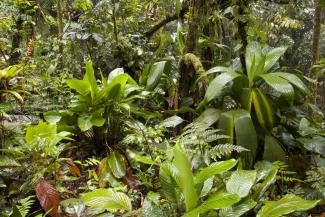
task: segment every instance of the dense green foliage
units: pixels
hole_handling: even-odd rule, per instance
[[[323,83],[325,70],[323,27],[325,1],[321,0],[136,0],[1,0],[0,5],[0,216],[9,217],[69,217],[107,216],[180,217],[228,217],[251,216],[265,217],[294,216],[323,216],[325,212],[325,129],[324,125],[325,89]]]

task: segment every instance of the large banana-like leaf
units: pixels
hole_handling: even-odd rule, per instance
[[[273,74],[287,80],[289,82],[294,86],[298,88],[301,92],[307,95],[310,92],[308,88],[301,79],[297,76],[293,74],[289,73],[280,72],[276,72],[274,73],[270,73]]]
[[[256,154],[257,144],[257,137],[255,128],[253,123],[251,119],[250,113],[245,110],[241,109],[232,110],[222,114],[219,123],[219,128],[224,130],[225,134],[229,136],[228,143],[234,144],[234,135],[236,135],[236,144],[250,150],[250,152],[245,153],[241,153],[241,155],[244,159],[245,166],[252,166],[253,160]]]
[[[208,103],[212,100],[216,98],[221,95],[222,91],[227,84],[236,78],[242,76],[241,74],[234,72],[227,72],[219,75],[210,83],[207,89],[204,100],[204,103]]]
[[[257,215],[257,217],[278,217],[286,215],[294,212],[301,211],[305,211],[310,209],[316,206],[320,201],[318,200],[305,200],[297,196],[292,194],[289,194],[277,201],[269,201],[265,202],[265,204],[260,210]]]
[[[255,183],[256,179],[256,171],[254,170],[238,170],[234,172],[233,172],[231,176],[226,185],[226,188],[229,193],[236,194],[240,197],[242,198],[246,197],[249,193],[252,187]]]
[[[105,189],[101,188],[103,189],[97,189],[91,192],[86,193],[81,196],[81,198],[85,203],[87,206],[105,209],[112,211],[119,210],[131,211],[132,209],[131,201],[128,197],[128,196],[123,193],[114,191],[113,189]]]
[[[274,117],[273,110],[268,99],[260,89],[256,88],[252,90],[252,100],[257,118],[258,118],[259,124],[265,129],[270,129],[273,127],[274,121]]]
[[[241,155],[244,159],[245,160],[244,164],[249,167],[253,165],[253,159],[255,158],[257,147],[257,137],[255,128],[250,115],[246,110],[239,109],[237,110],[233,110],[236,138],[236,144],[241,146],[251,151],[247,152],[242,152]]]
[[[278,47],[273,49],[266,54],[264,70],[263,71],[264,73],[269,71],[277,62],[282,55],[286,52],[287,48],[285,47]]]
[[[181,144],[178,142],[175,146],[173,152],[174,155],[174,159],[173,163],[177,169],[178,170],[179,184],[181,188],[184,197],[186,209],[187,212],[191,210],[196,207],[198,199],[198,197],[194,183],[194,178],[192,172],[191,173],[190,163],[186,154]]]
[[[205,213],[210,210],[215,209],[221,209],[226,208],[240,201],[240,197],[238,195],[229,193],[227,192],[217,192],[211,196],[201,205],[189,212],[188,212],[184,215],[181,217],[196,217],[200,215],[201,214]]]
[[[225,135],[229,136],[229,137],[225,143],[235,144],[234,143],[234,119],[233,112],[231,111],[223,113],[222,113],[218,124],[219,128],[220,129],[224,130]]]
[[[273,73],[269,73],[271,74],[263,74],[259,75],[265,82],[277,92],[286,97],[289,101],[290,102],[292,102],[294,95],[294,90],[291,84],[286,80],[280,77]]]
[[[264,149],[263,159],[271,162],[276,161],[283,161],[283,163],[286,159],[285,158],[285,153],[280,144],[274,137],[270,135],[266,135],[264,140],[265,144]]]
[[[196,174],[195,173],[194,181],[196,185],[204,182],[211,177],[212,177],[217,174],[227,171],[234,167],[237,163],[237,160],[234,159],[230,159],[230,160],[218,162],[214,163],[203,169]]]

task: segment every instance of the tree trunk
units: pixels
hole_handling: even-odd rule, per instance
[[[247,37],[246,26],[247,26],[246,22],[243,22],[240,18],[237,23],[238,33],[239,38],[241,42],[242,46],[239,52],[240,58],[241,63],[244,74],[247,74],[246,64],[245,57],[245,51],[248,44]],[[245,15],[245,8],[248,6],[245,0],[243,3],[242,1],[238,1],[238,16],[240,17],[244,15]]]
[[[12,40],[12,46],[10,54],[9,64],[12,65],[18,64],[19,63],[19,59],[21,55],[21,53],[19,50],[19,49],[22,39],[21,31],[23,27],[23,20],[20,18],[18,18],[15,23],[16,31],[13,35]]]
[[[318,0],[316,3],[315,11],[314,26],[313,38],[312,51],[312,66],[318,62],[320,58],[320,42],[321,28],[322,12],[322,8],[321,1],[323,0]],[[317,96],[318,86],[317,82],[319,82],[317,81],[316,82],[312,87],[312,101],[315,105],[317,102]],[[315,73],[315,69],[311,68],[310,73],[310,77],[317,80]]]
[[[58,64],[59,68],[62,69],[63,67],[63,47],[62,43],[63,31],[63,24],[62,7],[62,0],[57,0],[57,27],[59,43],[59,50],[60,54]]]

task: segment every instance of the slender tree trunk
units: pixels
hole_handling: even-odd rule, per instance
[[[118,35],[117,23],[116,18],[116,0],[112,0],[113,7],[112,16],[114,28],[114,35],[116,43],[119,44]]]
[[[60,57],[59,58],[59,64],[58,64],[61,70],[63,67],[63,47],[62,43],[63,31],[63,24],[62,7],[62,0],[57,0],[57,27],[59,43],[60,43],[59,46]]]
[[[247,26],[246,22],[243,22],[240,18],[237,23],[238,33],[238,35],[242,45],[242,47],[239,52],[241,64],[243,69],[244,74],[247,74],[246,64],[245,55],[245,51],[248,44],[247,37],[246,26]],[[245,15],[245,9],[248,5],[247,6],[247,1],[243,1],[239,0],[238,3],[238,15],[241,16]]]
[[[314,29],[313,35],[312,54],[313,55],[312,60],[312,66],[318,62],[320,58],[320,42],[321,30],[322,10],[321,0],[317,0],[315,10]],[[317,102],[317,96],[318,86],[317,82],[319,81],[316,81],[312,88],[312,101],[315,105]],[[315,74],[315,70],[312,68],[311,67],[310,73],[310,77],[317,80],[317,78]]]
[[[15,23],[16,31],[13,35],[12,40],[12,46],[10,54],[9,63],[10,65],[14,65],[19,63],[19,59],[21,55],[21,53],[19,50],[19,49],[22,39],[21,31],[23,27],[23,20],[20,18],[18,18]]]

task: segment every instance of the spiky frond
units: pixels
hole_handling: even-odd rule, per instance
[[[17,205],[17,207],[22,217],[28,216],[27,215],[29,212],[31,208],[35,201],[34,196],[30,196],[25,198],[24,198],[19,201],[19,205]]]
[[[222,131],[218,129],[213,129],[209,127],[204,123],[196,122],[198,123],[192,123],[187,126],[184,128],[184,132],[179,136],[179,140],[180,140],[182,144],[190,145],[205,144],[217,141],[218,140],[228,138],[228,136],[219,133]]]
[[[209,153],[212,158],[216,158],[216,157],[220,158],[224,156],[230,155],[231,153],[235,152],[239,153],[245,151],[249,151],[249,150],[243,147],[238,145],[228,144],[221,144],[214,147],[214,148],[209,151]]]

